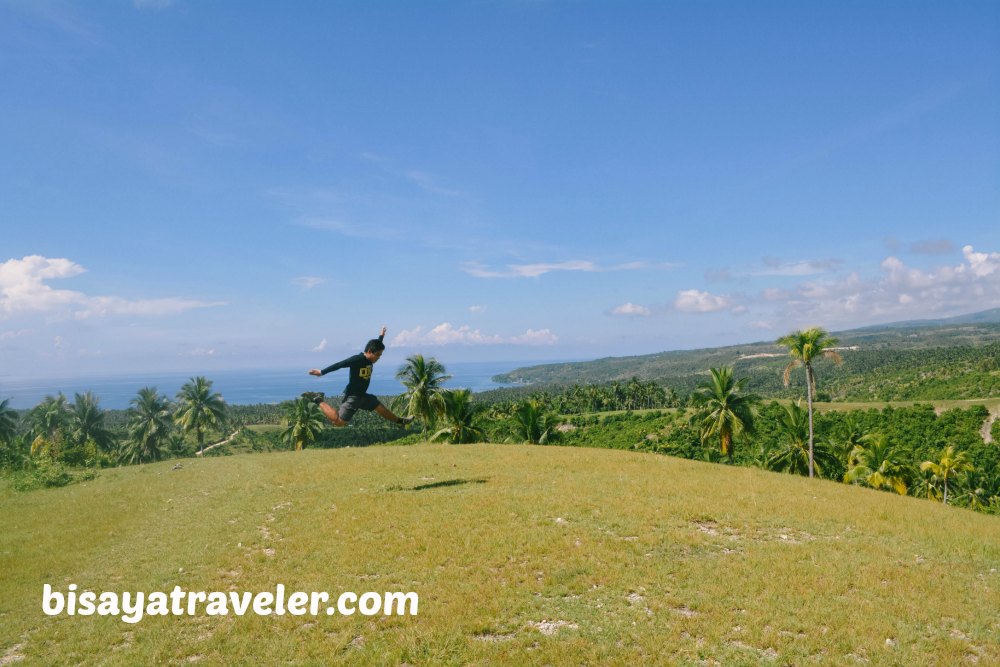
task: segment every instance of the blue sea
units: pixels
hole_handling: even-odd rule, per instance
[[[310,376],[302,369],[267,370],[236,370],[189,373],[155,373],[97,377],[28,379],[0,376],[0,401],[10,398],[10,408],[21,409],[34,407],[47,396],[62,393],[72,402],[75,393],[93,392],[100,400],[100,406],[105,409],[125,409],[141,388],[148,386],[154,387],[162,394],[172,398],[192,376],[201,375],[213,382],[213,390],[221,395],[231,405],[272,404],[291,399],[305,391],[322,391],[330,395],[339,395],[347,383],[347,370],[341,370],[319,378]],[[453,378],[444,386],[454,389],[466,388],[479,392],[506,386],[492,381],[492,376],[521,367],[545,362],[454,362],[446,364],[447,371]],[[404,388],[395,378],[396,366],[376,367],[369,390],[378,395],[395,395],[403,392]]]

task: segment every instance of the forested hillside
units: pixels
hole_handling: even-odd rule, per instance
[[[984,398],[1000,396],[1000,322],[982,320],[1000,317],[1000,311],[994,310],[943,323],[902,323],[835,333],[839,341],[842,366],[824,361],[819,363],[821,397],[830,400],[873,401]],[[783,385],[783,370],[790,360],[786,352],[772,340],[735,346],[601,359],[595,361],[544,365],[517,369],[496,379],[513,383],[548,384],[591,384],[627,380],[634,377],[666,384],[681,396],[687,394],[705,378],[708,367],[732,366],[738,374],[749,378],[748,388],[766,397],[796,397],[802,395],[803,376],[795,374],[789,387]]]

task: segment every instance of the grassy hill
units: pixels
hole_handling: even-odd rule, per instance
[[[957,318],[935,321],[904,322],[833,333],[840,341],[843,366],[819,362],[820,389],[836,400],[870,401],[986,398],[1000,396],[1000,308]],[[711,367],[732,366],[740,376],[749,377],[749,389],[768,397],[789,397],[802,395],[804,379],[796,374],[790,387],[783,387],[782,371],[790,360],[786,351],[771,340],[716,348],[665,352],[640,356],[604,358],[592,361],[541,365],[516,369],[495,379],[502,382],[541,384],[601,383],[626,380],[632,377],[657,381],[672,387],[681,395],[686,395],[702,381]]]
[[[256,454],[107,470],[89,483],[23,494],[0,487],[0,664],[368,664],[372,665],[507,664],[941,665],[1000,664],[1000,520],[995,517],[829,482],[644,454],[595,449],[502,445],[415,445]],[[45,582],[65,591],[71,583],[97,591],[273,591],[278,583],[300,591],[414,591],[421,597],[418,616],[219,616],[148,617],[133,625],[114,618],[43,615],[40,602]]]

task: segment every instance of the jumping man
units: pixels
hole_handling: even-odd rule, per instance
[[[380,403],[376,396],[367,393],[371,378],[373,366],[380,358],[385,348],[383,340],[387,327],[382,327],[379,337],[368,341],[362,353],[350,357],[321,370],[311,369],[308,374],[319,377],[342,368],[349,368],[349,382],[345,389],[339,412],[327,403],[323,392],[305,392],[301,396],[317,404],[327,419],[336,427],[346,427],[358,409],[374,411],[386,420],[405,427],[414,419],[410,417],[402,418],[394,414]]]

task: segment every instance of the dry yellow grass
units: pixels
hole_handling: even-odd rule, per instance
[[[772,473],[620,451],[501,445],[421,445],[250,455],[160,464],[109,471],[85,485],[28,493],[0,492],[0,662],[32,664],[329,664],[413,665],[746,664],[890,665],[1000,664],[1000,519],[910,498]],[[100,617],[46,617],[40,609],[43,583],[102,591],[209,590],[267,591],[279,584],[302,591],[415,591],[421,598],[416,617],[317,616],[149,617],[136,624]]]

